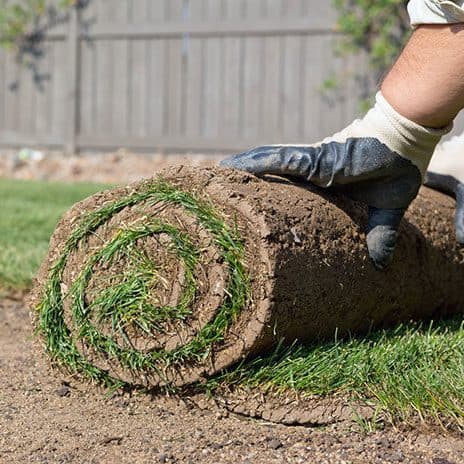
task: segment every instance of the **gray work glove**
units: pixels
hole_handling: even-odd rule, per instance
[[[459,136],[454,137],[448,141],[437,146],[427,171],[425,178],[425,184],[429,187],[443,192],[455,197],[456,201],[455,226],[457,242],[464,245],[464,133]]]
[[[273,145],[259,147],[221,161],[220,166],[240,169],[257,175],[272,174],[297,176],[321,187],[330,187],[368,205],[367,245],[371,259],[378,269],[384,269],[391,260],[395,246],[399,224],[407,208],[417,194],[424,174],[434,149],[443,134],[449,131],[449,128],[439,130],[424,128],[398,114],[378,92],[375,105],[362,120],[356,120],[341,132],[314,145]]]

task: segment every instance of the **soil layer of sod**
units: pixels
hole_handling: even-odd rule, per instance
[[[327,192],[313,190],[282,179],[270,178],[265,181],[244,173],[218,169],[184,168],[165,169],[157,178],[95,195],[73,207],[62,219],[51,240],[50,252],[41,268],[31,300],[34,321],[52,361],[87,378],[113,387],[126,384],[138,386],[183,385],[208,377],[248,356],[271,350],[282,337],[289,343],[295,340],[314,341],[390,325],[398,322],[431,317],[455,312],[464,307],[464,266],[462,253],[454,242],[453,200],[425,188],[414,203],[401,227],[398,246],[393,264],[384,272],[376,271],[368,259],[363,232],[366,220],[365,207]]]

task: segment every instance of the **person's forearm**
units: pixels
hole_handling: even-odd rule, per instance
[[[385,78],[381,86],[382,93],[386,99],[400,114],[413,121],[424,126],[438,128],[446,126],[451,123],[457,114],[464,106],[464,24],[455,24],[451,25],[421,25],[413,33],[411,38],[395,64]]]

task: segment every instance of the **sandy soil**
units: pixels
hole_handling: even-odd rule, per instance
[[[109,397],[95,387],[86,385],[50,370],[32,340],[29,315],[22,298],[2,298],[0,305],[0,463],[206,463],[384,463],[457,464],[464,463],[464,441],[461,437],[430,430],[399,431],[392,428],[367,435],[354,431],[354,425],[344,422],[337,425],[314,427],[299,427],[279,425],[231,414],[203,398],[184,398],[113,395]]]

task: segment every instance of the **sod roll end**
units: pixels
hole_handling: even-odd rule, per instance
[[[453,199],[424,188],[403,222],[394,262],[386,272],[376,271],[368,259],[363,232],[366,220],[365,207],[326,192],[312,190],[283,179],[271,178],[265,181],[244,173],[216,168],[206,169],[178,167],[164,170],[153,179],[97,194],[75,205],[61,220],[51,240],[49,253],[40,269],[31,298],[32,315],[37,331],[53,363],[88,379],[112,387],[122,385],[153,387],[163,385],[181,386],[200,380],[236,363],[248,356],[269,350],[283,338],[289,343],[296,339],[310,342],[367,330],[411,319],[427,318],[464,309],[464,255],[454,241]]]

